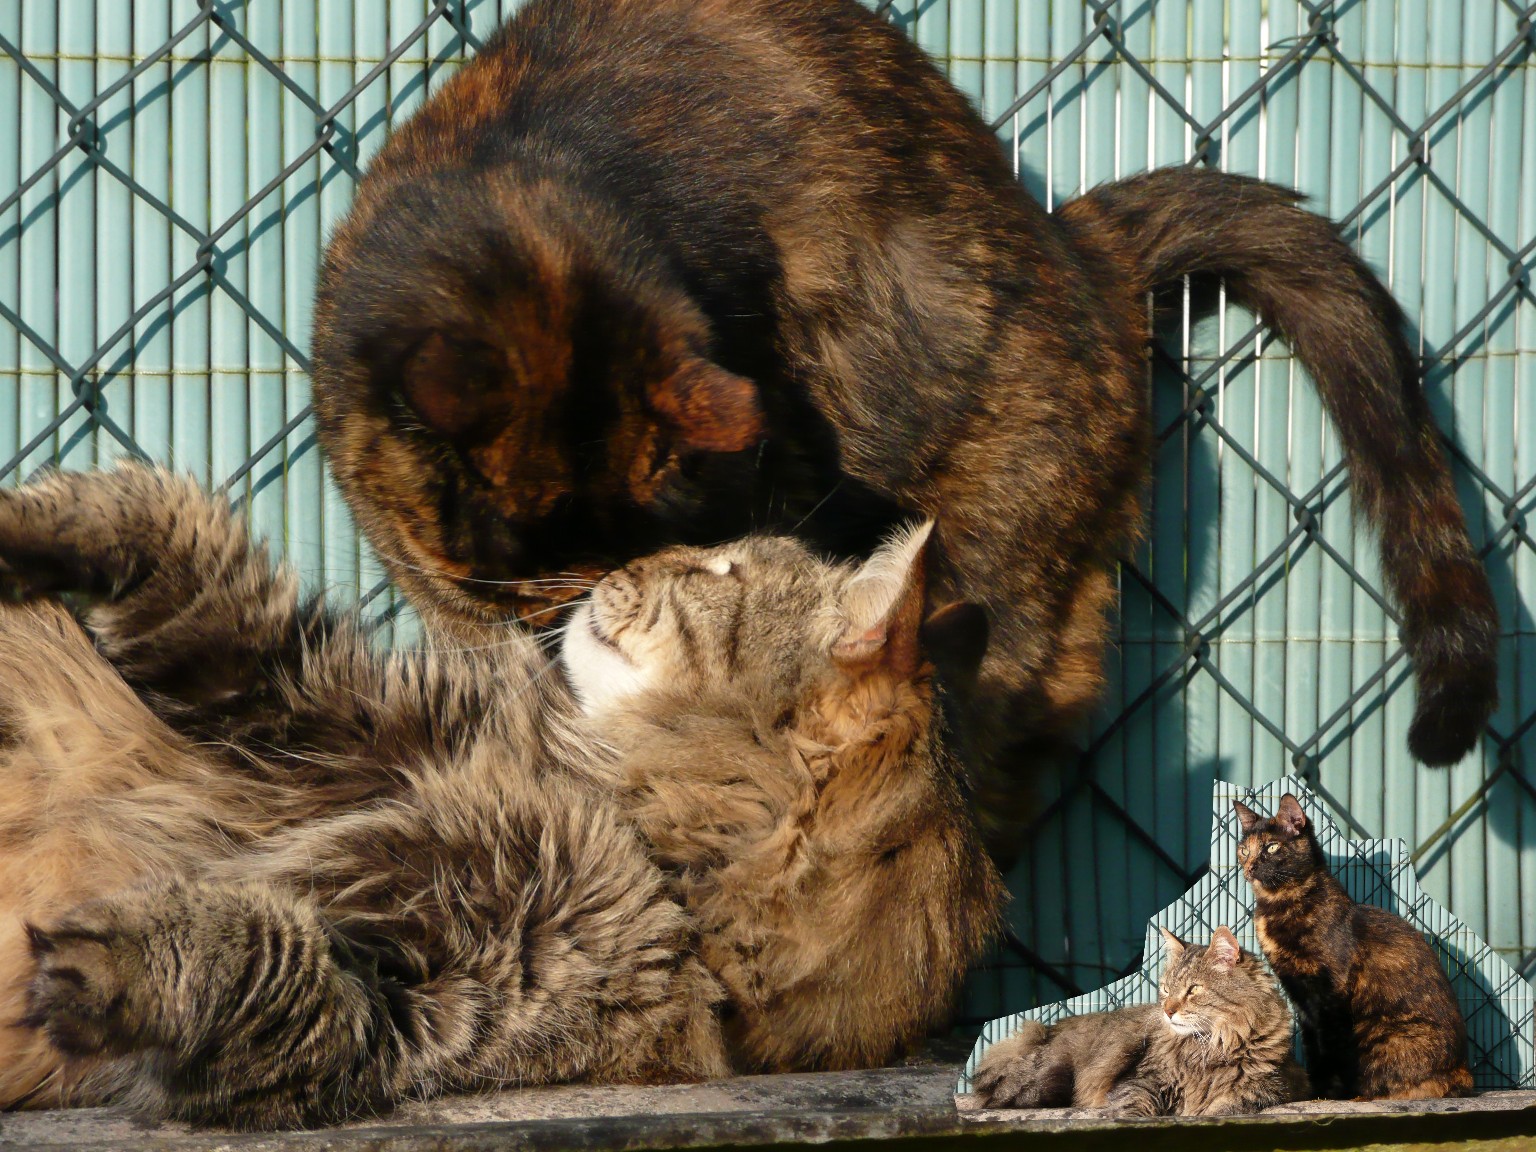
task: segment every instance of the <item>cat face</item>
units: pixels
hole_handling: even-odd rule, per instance
[[[754,384],[712,362],[710,325],[686,295],[645,278],[627,261],[622,225],[546,182],[454,171],[361,200],[327,252],[317,304],[314,355],[317,413],[337,478],[391,574],[418,605],[482,621],[532,615],[575,595],[577,588],[529,578],[571,572],[594,578],[616,562],[680,540],[725,538],[746,527],[710,511],[732,487],[723,470],[747,468],[765,429]],[[451,231],[437,226],[445,215],[457,220]]]
[[[1171,953],[1160,982],[1160,1002],[1168,1028],[1177,1035],[1199,1037],[1212,1044],[1228,1049],[1237,1047],[1272,1010],[1279,1001],[1272,982],[1256,958],[1244,951],[1228,927],[1219,927],[1206,947],[1187,945],[1165,928],[1159,928]]]
[[[819,559],[796,540],[761,536],[710,549],[676,547],[631,564],[607,576],[571,615],[562,632],[561,659],[574,692],[587,714],[598,717],[627,707],[645,708],[647,698],[738,695],[762,709],[785,710],[806,699],[809,687],[833,676],[846,680],[876,671],[898,680],[922,675],[929,649],[942,649],[945,663],[978,662],[986,640],[980,611],[948,609],[923,622],[924,565],[931,524],[894,535],[863,565],[838,564]]]
[[[1310,823],[1295,797],[1287,792],[1273,817],[1267,819],[1238,802],[1233,803],[1242,828],[1238,852],[1239,861],[1250,884],[1259,892],[1270,891],[1306,878],[1318,869],[1318,853],[1312,836]]]

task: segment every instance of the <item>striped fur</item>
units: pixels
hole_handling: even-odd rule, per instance
[[[16,784],[0,797],[0,877],[17,880],[0,892],[0,1002],[26,1018],[0,1037],[0,1100],[13,1106],[126,1100],[152,1113],[257,1128],[333,1122],[434,1093],[575,1080],[611,1083],[700,1079],[739,1069],[870,1065],[896,1054],[946,1011],[963,971],[994,924],[1001,890],[964,808],[926,665],[837,662],[841,595],[859,569],[817,561],[797,545],[767,539],[730,546],[732,604],[718,601],[717,550],[681,550],[643,562],[600,586],[609,612],[620,587],[668,660],[693,641],[664,685],[585,714],[541,645],[517,628],[440,637],[421,653],[380,654],[352,619],[300,598],[293,574],[273,567],[224,504],[165,472],[130,464],[108,473],[60,474],[0,497],[0,576],[23,595],[88,592],[84,631],[48,600],[0,609],[0,771]],[[919,554],[892,603],[921,598]]]
[[[1159,1003],[1064,1018],[1049,1028],[1033,1020],[988,1050],[975,1074],[975,1090],[985,1106],[997,1108],[1075,1107],[1105,1110],[1120,1117],[1167,1115],[1214,1116],[1248,1113],[1307,1095],[1307,1078],[1292,1056],[1292,1018],[1273,980],[1257,957],[1243,952],[1228,928],[1220,927],[1207,946],[1191,948],[1163,929],[1172,954],[1161,980]]]

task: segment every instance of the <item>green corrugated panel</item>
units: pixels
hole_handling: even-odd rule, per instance
[[[967,1093],[977,1064],[991,1045],[1014,1034],[1026,1019],[1050,1024],[1069,1016],[1158,1002],[1159,975],[1168,957],[1158,927],[1166,928],[1188,944],[1204,945],[1218,925],[1230,928],[1246,951],[1261,954],[1252,919],[1254,897],[1237,858],[1239,827],[1232,802],[1239,801],[1264,815],[1272,814],[1288,791],[1303,805],[1332,872],[1354,900],[1397,913],[1428,938],[1449,977],[1468,1029],[1468,1064],[1476,1087],[1482,1091],[1536,1088],[1536,1014],[1532,988],[1466,924],[1436,901],[1420,887],[1406,844],[1400,839],[1353,839],[1335,824],[1327,810],[1300,779],[1287,776],[1258,790],[1217,781],[1210,803],[1209,871],[1195,886],[1144,924],[1146,962],[1134,973],[1089,993],[991,1021],[984,1026],[956,1089]],[[1298,1036],[1297,1056],[1304,1058]]]
[[[887,16],[937,57],[992,121],[1033,92],[997,129],[1027,188],[1052,204],[1106,179],[1192,158],[1199,126],[1219,120],[1206,161],[1300,187],[1389,279],[1430,356],[1451,355],[1429,371],[1433,409],[1472,463],[1457,478],[1478,538],[1491,541],[1489,564],[1507,626],[1498,732],[1522,734],[1501,762],[1495,743],[1451,772],[1417,769],[1403,746],[1413,689],[1404,660],[1349,711],[1344,702],[1400,652],[1394,627],[1365,586],[1381,587],[1374,541],[1353,532],[1341,476],[1314,495],[1323,537],[1361,577],[1297,539],[1292,506],[1243,459],[1247,453],[1299,495],[1316,486],[1338,460],[1337,439],[1283,345],[1243,341],[1252,317],[1226,306],[1201,319],[1175,315],[1161,333],[1167,360],[1149,374],[1154,412],[1168,435],[1157,451],[1146,538],[1122,578],[1123,602],[1091,758],[1038,769],[1043,821],[1013,876],[1012,945],[973,987],[966,1012],[977,1019],[1098,984],[1135,961],[1146,916],[1178,894],[1205,861],[1204,816],[1210,780],[1264,784],[1293,770],[1296,749],[1336,815],[1358,833],[1405,838],[1417,853],[1424,887],[1515,962],[1536,948],[1536,800],[1523,754],[1536,735],[1536,552],[1522,518],[1536,509],[1536,300],[1530,286],[1536,228],[1536,68],[1511,6],[1480,0],[1367,0],[1323,10],[1288,0],[1116,0],[1099,15],[1085,0],[895,0]],[[85,467],[130,451],[112,432],[232,490],[310,578],[391,617],[401,609],[322,472],[304,412],[310,295],[322,238],[349,203],[357,168],[465,54],[455,28],[430,0],[240,0],[207,8],[192,0],[15,0],[0,4],[0,455],[7,483],[56,458]],[[88,113],[100,153],[68,145],[70,118],[54,97],[82,107],[189,27],[175,49]],[[1186,622],[1199,622],[1226,687],[1182,658]],[[517,0],[448,6],[481,39]],[[405,50],[339,114],[318,151],[319,119],[399,46]],[[1177,421],[1202,377],[1211,424]],[[70,379],[83,364],[87,399],[99,385],[98,420],[80,408]],[[1427,165],[1411,160],[1420,123],[1451,101],[1427,138]],[[1455,99],[1495,54],[1502,65]],[[167,202],[176,219],[149,205],[139,191]],[[271,59],[249,58],[234,32]]]

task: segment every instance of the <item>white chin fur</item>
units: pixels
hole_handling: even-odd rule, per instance
[[[561,645],[561,660],[574,693],[584,712],[589,716],[596,715],[645,690],[648,677],[611,647],[599,640],[592,630],[592,604],[585,601],[571,614],[563,630]]]
[[[1177,1014],[1172,1018],[1168,1018],[1168,1024],[1171,1030],[1178,1035],[1183,1036],[1193,1035],[1198,1033],[1199,1029],[1193,1025],[1177,1018]]]

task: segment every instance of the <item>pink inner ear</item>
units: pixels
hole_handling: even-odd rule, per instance
[[[1296,798],[1287,793],[1282,799],[1275,818],[1293,835],[1300,833],[1307,825],[1307,819]]]
[[[1210,945],[1210,953],[1215,962],[1222,966],[1230,966],[1237,963],[1241,955],[1241,949],[1234,935],[1226,927],[1220,927],[1213,935]]]
[[[701,359],[688,360],[670,376],[650,386],[648,398],[654,410],[671,425],[681,446],[699,451],[732,452],[748,449],[763,439],[766,433],[766,424],[760,407],[756,385],[751,381]]]

